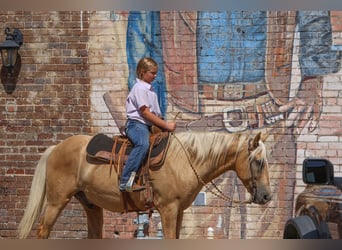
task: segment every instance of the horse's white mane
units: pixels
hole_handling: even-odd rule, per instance
[[[190,155],[199,164],[209,159],[215,165],[220,163],[229,153],[229,149],[233,146],[235,151],[238,152],[240,151],[244,142],[249,138],[249,134],[240,133],[231,134],[224,132],[181,132],[174,135],[180,140],[182,144],[183,150],[186,150]],[[180,147],[176,147],[180,150]]]

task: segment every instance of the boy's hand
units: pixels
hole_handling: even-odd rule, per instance
[[[176,123],[172,121],[167,121],[166,124],[166,129],[165,127],[166,130],[171,132],[175,131],[176,127]]]

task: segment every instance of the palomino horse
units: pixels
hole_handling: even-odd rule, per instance
[[[229,170],[233,170],[251,195],[251,202],[258,204],[266,204],[271,198],[269,183],[268,166],[264,141],[267,137],[259,133],[254,137],[248,134],[240,133],[233,134],[213,132],[180,132],[171,135],[168,152],[163,165],[156,169],[149,169],[150,185],[153,191],[153,207],[159,211],[165,239],[179,238],[184,210],[190,206],[199,192],[205,184]],[[19,226],[19,238],[26,238],[36,220],[42,212],[40,224],[37,230],[37,238],[48,238],[56,219],[74,195],[86,211],[88,229],[88,238],[102,238],[103,209],[115,212],[124,212],[127,208],[118,187],[118,176],[113,166],[108,164],[100,165],[91,164],[86,159],[86,146],[93,137],[85,135],[76,135],[68,138],[57,145],[49,147],[43,154],[36,168],[26,209]],[[126,193],[134,203],[135,212],[147,210],[140,191],[135,193]]]

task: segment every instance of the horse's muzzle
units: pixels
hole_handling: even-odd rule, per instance
[[[272,198],[272,195],[270,193],[266,193],[264,194],[258,195],[258,194],[254,196],[253,202],[257,204],[263,205],[268,203]]]
[[[267,203],[271,200],[272,196],[271,192],[269,187],[264,186],[260,186],[254,185],[253,187],[252,198],[252,202],[258,204],[263,205]]]

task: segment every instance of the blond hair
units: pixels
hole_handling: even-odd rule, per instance
[[[143,73],[147,73],[146,72],[155,68],[158,68],[158,63],[157,65],[156,61],[151,58],[147,57],[140,59],[137,65],[136,72],[137,77],[140,79],[141,79]]]

